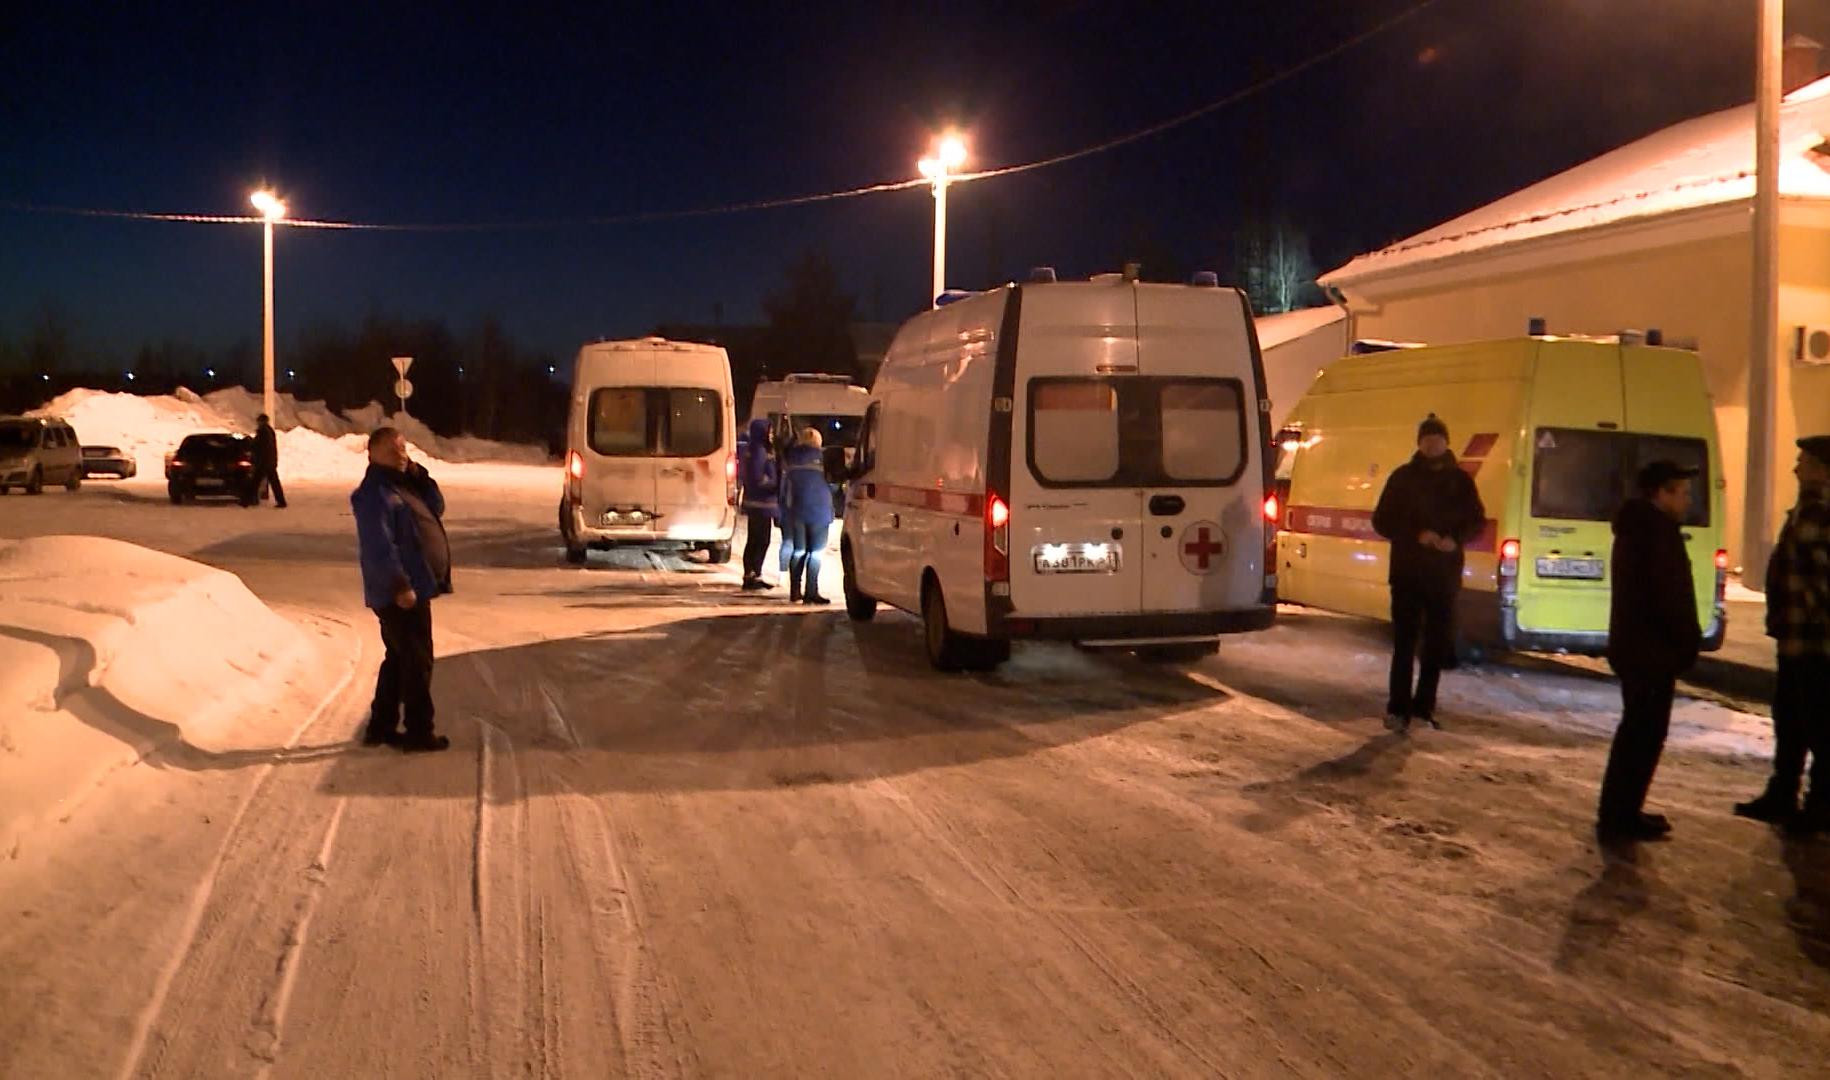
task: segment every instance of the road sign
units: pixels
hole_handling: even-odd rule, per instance
[[[397,397],[404,400],[411,397],[413,393],[413,384],[408,380],[403,378],[398,380],[394,385],[394,391]]]
[[[392,363],[399,375],[404,379],[412,363],[414,358],[409,356],[392,357]]]

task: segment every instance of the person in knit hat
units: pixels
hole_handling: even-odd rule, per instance
[[[1390,542],[1388,563],[1394,642],[1386,716],[1386,728],[1403,734],[1414,719],[1440,728],[1434,714],[1440,671],[1450,661],[1454,646],[1454,611],[1461,584],[1464,546],[1482,533],[1486,515],[1471,476],[1460,468],[1450,450],[1447,424],[1431,413],[1418,425],[1417,450],[1411,460],[1391,473],[1373,514],[1374,530]]]

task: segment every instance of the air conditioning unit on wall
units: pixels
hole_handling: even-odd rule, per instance
[[[1811,365],[1830,365],[1830,326],[1794,326],[1792,337],[1792,357],[1795,363]]]

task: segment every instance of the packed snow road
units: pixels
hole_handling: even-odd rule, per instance
[[[887,614],[871,625],[738,594],[732,569],[630,553],[565,568],[552,524],[553,474],[467,467],[446,478],[459,591],[437,605],[439,722],[454,748],[421,758],[355,747],[379,647],[359,597],[344,490],[300,483],[290,510],[167,505],[155,484],[0,500],[0,536],[106,534],[231,570],[278,612],[314,630],[317,660],[279,692],[272,745],[227,753],[171,737],[0,852],[0,1076],[857,1076],[1814,1075],[1830,1045],[1830,845],[1791,844],[1726,812],[1763,778],[1759,720],[1686,701],[1652,795],[1678,832],[1631,863],[1603,864],[1587,833],[1616,701],[1612,684],[1587,672],[1539,663],[1453,673],[1444,682],[1444,731],[1392,737],[1377,722],[1385,658],[1379,628],[1299,611],[1186,673],[1054,647],[1025,648],[996,676],[945,678],[926,669],[912,620]]]

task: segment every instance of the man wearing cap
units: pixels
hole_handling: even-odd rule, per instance
[[[1699,471],[1662,459],[1646,465],[1635,479],[1639,495],[1623,504],[1612,521],[1611,596],[1607,658],[1620,680],[1624,714],[1615,734],[1601,788],[1596,829],[1598,838],[1608,846],[1662,838],[1670,831],[1670,822],[1661,815],[1644,813],[1643,806],[1666,739],[1677,677],[1694,664],[1702,641],[1691,562],[1681,533],[1693,500],[1692,481]]]
[[[1773,708],[1775,739],[1774,772],[1761,797],[1735,805],[1737,815],[1771,823],[1789,825],[1794,832],[1806,835],[1830,831],[1830,434],[1798,439],[1799,454],[1794,472],[1799,486],[1798,502],[1788,515],[1767,567],[1767,634],[1776,641],[1777,685]],[[1796,804],[1808,753],[1811,758],[1811,783],[1802,814]]]
[[[1464,567],[1463,547],[1482,533],[1486,515],[1471,476],[1459,467],[1449,448],[1447,426],[1432,413],[1418,426],[1418,450],[1410,461],[1391,472],[1373,515],[1373,528],[1390,542],[1387,577],[1391,587],[1394,642],[1386,720],[1387,729],[1403,733],[1413,718],[1440,728],[1434,714],[1440,672],[1455,648],[1453,618]],[[1413,669],[1420,632],[1424,643],[1413,691]]]

